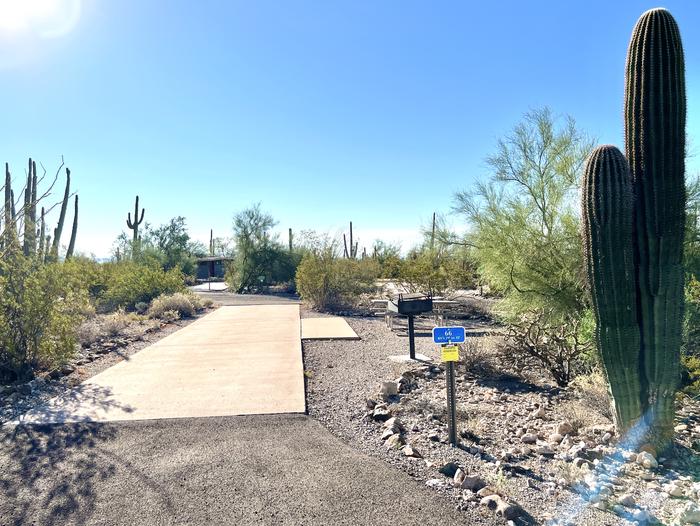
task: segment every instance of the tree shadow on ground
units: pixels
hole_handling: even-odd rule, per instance
[[[128,413],[131,409],[112,400],[108,389],[82,384],[58,399],[63,403],[46,404],[15,423],[0,428],[0,523],[10,525],[39,524],[52,525],[75,524],[81,525],[92,522],[99,496],[105,494],[100,486],[120,472],[133,480],[135,478],[159,496],[166,512],[173,512],[173,506],[165,490],[127,459],[118,455],[108,445],[118,438],[118,426],[114,424],[88,421],[60,423],[70,419],[72,410],[79,404],[90,402],[96,407],[117,409]]]
[[[4,504],[0,505],[0,519],[14,525],[36,523],[36,513],[40,510],[47,525],[60,525],[69,521],[78,524],[85,524],[94,512],[98,481],[111,477],[117,471],[114,463],[101,461],[96,448],[99,444],[114,438],[116,431],[112,425],[97,423],[77,423],[71,424],[19,425],[0,438],[0,465],[2,469],[0,476],[0,492],[4,497]]]

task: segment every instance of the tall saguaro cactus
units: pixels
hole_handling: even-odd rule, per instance
[[[644,13],[635,26],[628,49],[624,108],[625,124],[626,161],[616,149],[600,146],[589,158],[584,178],[583,219],[587,268],[597,322],[598,343],[614,397],[618,425],[624,432],[637,423],[654,446],[664,447],[673,435],[674,397],[680,381],[680,352],[683,312],[683,244],[685,224],[685,127],[686,109],[683,50],[677,23],[666,9],[657,8]]]
[[[143,207],[141,210],[140,220],[139,217],[139,196],[137,195],[135,199],[134,216],[133,222],[131,219],[131,213],[128,213],[127,220],[127,224],[128,228],[133,230],[133,240],[135,246],[138,241],[138,229],[139,225],[143,222],[145,210]]]
[[[54,231],[53,239],[50,250],[46,254],[48,261],[58,261],[58,255],[62,233],[64,225],[67,208],[70,196],[70,186],[71,174],[70,170],[66,167],[66,184],[60,210],[58,223]]]
[[[636,246],[642,357],[648,392],[643,394],[648,401],[647,421],[663,434],[672,432],[674,395],[680,381],[680,349],[682,334],[684,273],[683,266],[683,246],[685,223],[685,136],[686,104],[683,48],[678,27],[670,13],[664,9],[653,9],[643,14],[634,30],[628,51],[625,96],[625,144],[637,201],[635,210]]]

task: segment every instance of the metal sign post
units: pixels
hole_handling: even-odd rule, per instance
[[[454,447],[458,446],[456,427],[456,393],[455,378],[454,361],[448,361],[446,364],[446,383],[447,399],[448,421],[448,431],[450,444]]]
[[[435,343],[440,344],[441,348],[441,361],[446,364],[446,385],[449,441],[453,447],[458,447],[458,441],[456,427],[456,399],[455,368],[454,363],[459,360],[459,350],[455,343],[461,343],[465,341],[466,334],[464,327],[437,327],[433,329],[433,339]]]

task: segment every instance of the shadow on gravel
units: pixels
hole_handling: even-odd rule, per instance
[[[97,446],[115,437],[115,428],[110,425],[94,423],[79,423],[66,425],[43,425],[33,426],[19,425],[3,436],[0,445],[0,465],[2,469],[0,476],[0,494],[4,503],[0,505],[0,521],[15,525],[43,523],[49,525],[60,525],[69,521],[76,524],[85,524],[91,516],[95,506],[97,482],[113,476],[116,470],[114,463],[101,460]],[[37,522],[38,514],[46,519]]]

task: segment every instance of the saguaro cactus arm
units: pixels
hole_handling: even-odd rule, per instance
[[[619,430],[628,430],[642,417],[642,385],[640,377],[639,334],[636,311],[637,297],[635,278],[633,233],[634,201],[631,178],[627,161],[615,146],[599,146],[592,152],[585,165],[582,189],[582,236],[584,244],[585,263],[596,320],[596,339],[613,397],[616,421]]]
[[[54,231],[53,243],[51,249],[50,258],[57,261],[60,241],[63,229],[70,193],[70,170],[66,167],[66,183],[63,200],[62,200],[58,223]]]

